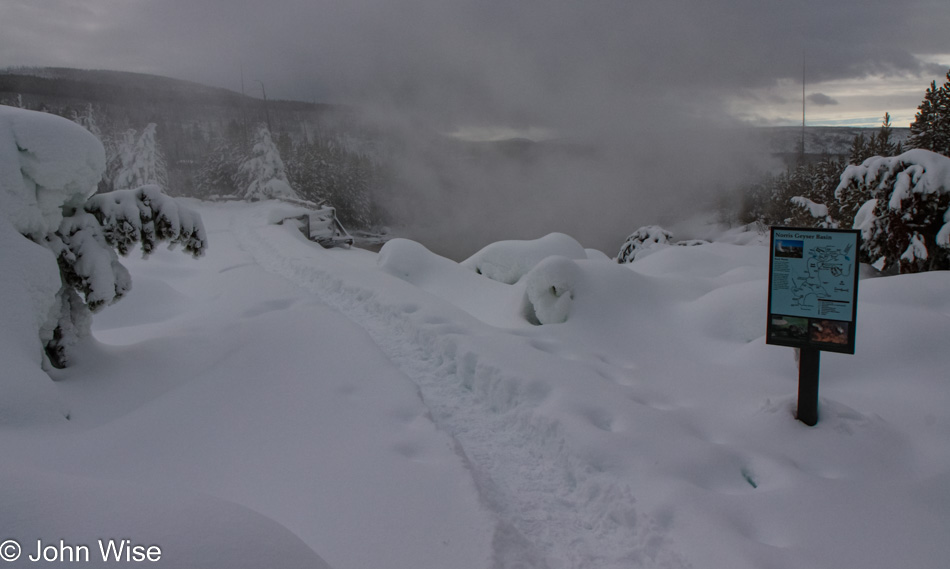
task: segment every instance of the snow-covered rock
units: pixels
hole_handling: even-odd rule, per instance
[[[584,248],[573,238],[562,233],[552,233],[535,240],[509,240],[492,243],[459,264],[494,280],[509,284],[513,284],[519,280],[540,262],[549,256],[556,255],[570,259],[586,259],[588,255]]]
[[[528,312],[529,320],[535,320],[540,324],[550,324],[566,322],[569,316],[574,298],[574,291],[581,273],[577,265],[573,260],[560,256],[549,256],[537,265],[525,277],[526,293],[526,300],[530,308]]]

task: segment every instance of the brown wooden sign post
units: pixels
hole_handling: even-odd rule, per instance
[[[855,350],[855,329],[858,282],[860,234],[857,230],[818,229],[771,227],[767,343],[799,348],[799,395],[797,418],[809,426],[814,426],[818,420],[818,394],[820,350],[852,354]]]

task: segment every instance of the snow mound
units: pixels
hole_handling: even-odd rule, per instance
[[[43,236],[56,230],[63,218],[63,208],[78,208],[94,193],[105,166],[105,153],[102,144],[89,131],[67,119],[53,115],[4,106],[0,106],[0,132],[5,134],[0,140],[0,209],[10,220],[17,231],[26,235]]]
[[[514,327],[525,325],[522,313],[523,293],[520,285],[513,287],[503,283],[483,278],[466,268],[451,260],[433,253],[417,242],[405,239],[394,239],[387,242],[380,251],[377,258],[377,264],[383,271],[442,299],[464,310],[477,319],[495,326]]]
[[[597,249],[589,248],[585,250],[587,254],[587,258],[591,260],[612,261],[612,259],[605,253]]]
[[[570,313],[576,286],[581,274],[580,268],[573,260],[560,256],[550,256],[542,261],[529,272],[525,278],[528,321],[535,321],[540,324],[550,324],[566,322]]]
[[[420,243],[408,239],[398,238],[389,241],[381,248],[377,261],[378,266],[386,272],[414,284],[418,284],[418,277],[429,272],[434,269],[444,268],[455,264],[450,260],[439,256],[433,253]]]
[[[587,251],[573,237],[560,233],[552,233],[535,240],[507,240],[490,244],[459,264],[487,277],[508,284],[513,284],[519,280],[543,260],[549,256],[556,255],[570,259],[580,260],[588,257]]]

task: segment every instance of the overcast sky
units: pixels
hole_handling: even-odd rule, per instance
[[[950,65],[950,5],[944,0],[505,0],[1,0],[0,5],[0,62],[4,65],[46,65],[151,72],[239,90],[242,67],[250,89],[263,81],[270,97],[365,103],[402,109],[444,122],[447,128],[485,125],[563,129],[625,127],[662,112],[709,115],[719,113],[761,123],[800,123],[802,59],[806,62],[810,119],[815,122],[866,119],[875,124],[889,110],[898,125],[909,121],[930,79],[941,79]]]

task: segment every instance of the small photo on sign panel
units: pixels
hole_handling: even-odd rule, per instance
[[[811,323],[810,332],[810,338],[812,342],[836,344],[848,344],[849,340],[849,322],[830,320],[816,320]]]
[[[803,259],[804,247],[804,242],[801,240],[777,239],[775,242],[775,257],[792,258]]]
[[[808,334],[808,318],[791,317],[787,316],[773,315],[772,320],[771,334],[772,338],[788,340],[804,341]]]

